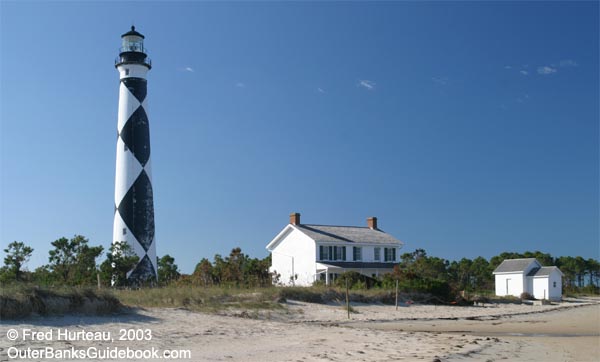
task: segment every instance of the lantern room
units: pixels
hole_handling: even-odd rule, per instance
[[[149,58],[147,58],[146,50],[144,47],[144,36],[135,30],[135,26],[132,26],[130,31],[122,35],[122,44],[119,52],[119,56],[114,63],[116,67],[123,64],[139,64],[145,66],[149,69],[151,68],[151,62]]]

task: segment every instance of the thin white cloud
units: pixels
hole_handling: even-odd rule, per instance
[[[188,67],[184,67],[178,68],[178,71],[185,72],[187,72],[194,73],[195,71],[192,67],[186,66]]]
[[[525,70],[521,70],[520,73],[523,75],[528,75],[529,73],[529,72]]]
[[[506,65],[505,64],[504,69],[512,69],[512,66],[508,65]]]
[[[244,88],[246,87],[245,83],[241,82],[238,82],[234,85],[239,88]]]
[[[321,89],[323,88],[318,87],[317,90],[319,93],[325,93],[325,90]]]
[[[578,63],[571,59],[565,59],[567,60],[562,60],[559,62],[559,66],[562,67],[577,67],[578,65]]]
[[[557,72],[557,69],[549,66],[541,66],[537,68],[537,73],[541,75],[547,75],[552,74]]]
[[[376,83],[372,81],[368,80],[360,80],[358,84],[358,86],[363,87],[368,90],[374,90],[376,85]]]
[[[446,77],[432,77],[431,80],[435,83],[441,85],[445,85],[447,84],[449,79]]]

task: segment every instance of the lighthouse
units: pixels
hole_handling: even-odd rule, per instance
[[[151,176],[151,155],[149,125],[147,110],[147,74],[151,67],[151,63],[144,45],[144,36],[132,26],[130,30],[121,36],[122,42],[118,57],[114,64],[120,75],[117,140],[115,188],[115,205],[113,235],[113,243],[126,242],[140,259],[137,264],[127,275],[128,281],[134,285],[156,282],[157,278],[157,266],[153,196]]]

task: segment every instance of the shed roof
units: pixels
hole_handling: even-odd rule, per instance
[[[303,224],[298,224],[293,226],[315,241],[321,243],[358,243],[381,244],[398,244],[402,245],[401,241],[386,233],[378,229],[372,229],[368,227],[342,226],[319,225]]]
[[[544,267],[541,267],[532,269],[526,276],[539,277],[549,276],[554,270],[558,270],[558,271],[562,276],[562,273],[558,267],[554,266],[548,266]]]
[[[539,264],[535,258],[524,258],[522,259],[506,259],[495,269],[493,273],[499,273],[520,272],[524,272],[531,263],[535,263]]]

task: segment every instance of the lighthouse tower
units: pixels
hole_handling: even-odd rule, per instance
[[[151,67],[151,62],[144,47],[144,36],[132,26],[130,31],[122,35],[122,44],[119,55],[115,62],[115,66],[119,72],[120,78],[118,116],[115,189],[115,206],[113,236],[113,243],[127,242],[139,258],[138,264],[128,273],[127,278],[132,285],[156,281],[157,277],[157,265],[153,197],[153,190],[151,178],[151,160],[149,124],[147,113],[147,83],[146,76]]]

